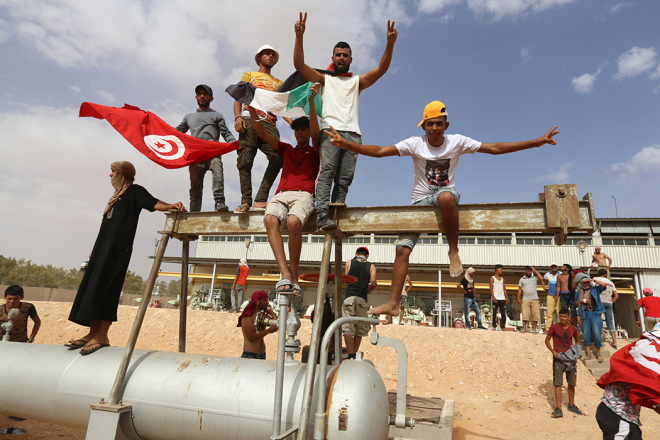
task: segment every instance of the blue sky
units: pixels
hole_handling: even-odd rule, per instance
[[[615,217],[613,194],[621,217],[658,217],[660,154],[660,34],[657,30],[660,5],[656,0],[625,1],[581,0],[507,0],[337,1],[322,4],[300,1],[273,2],[247,7],[234,1],[62,1],[0,0],[0,200],[4,208],[0,223],[0,254],[71,268],[86,259],[99,229],[102,211],[112,192],[107,175],[111,161],[131,160],[137,168],[136,181],[162,200],[188,202],[188,169],[164,170],[137,152],[104,121],[76,117],[80,103],[88,101],[117,107],[127,103],[152,111],[174,126],[195,107],[194,86],[202,82],[213,86],[216,99],[211,106],[232,120],[232,101],[222,90],[255,67],[254,54],[261,44],[272,44],[281,54],[272,74],[283,79],[292,73],[293,27],[301,9],[309,13],[305,39],[306,61],[315,67],[326,68],[336,41],[345,40],[354,48],[353,73],[364,73],[378,63],[385,45],[387,19],[396,20],[399,34],[389,72],[361,96],[360,123],[364,143],[387,145],[423,132],[416,126],[428,101],[441,100],[447,105],[451,132],[487,142],[528,140],[559,125],[558,145],[498,157],[481,154],[462,157],[455,181],[463,203],[534,201],[547,183],[577,183],[581,195],[592,191],[598,217]],[[347,202],[353,206],[402,205],[410,203],[413,164],[410,158],[360,159]],[[157,230],[163,228],[163,215],[143,213],[130,269],[147,276]],[[234,152],[225,156],[227,202],[233,209],[241,199]],[[260,154],[253,173],[255,187],[266,162]],[[206,180],[204,209],[211,209],[210,176]],[[279,125],[284,141],[295,141],[287,126]],[[181,247],[175,240],[168,254],[175,255]]]

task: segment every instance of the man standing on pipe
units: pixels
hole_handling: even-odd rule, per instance
[[[169,204],[156,199],[142,186],[134,184],[136,170],[129,161],[119,161],[111,164],[110,182],[115,190],[104,211],[100,230],[91,254],[89,263],[70,312],[69,320],[83,326],[89,327],[89,332],[80,339],[70,340],[66,345],[70,350],[81,349],[81,355],[87,355],[109,345],[108,332],[110,325],[117,320],[117,310],[120,296],[132,253],[134,240],[140,213],[143,208],[151,212],[155,210],[166,212],[173,208],[181,212],[187,212],[182,203]]]
[[[263,291],[257,291],[252,294],[251,299],[241,315],[238,319],[237,327],[241,327],[244,339],[243,353],[240,358],[257,359],[266,360],[266,349],[264,337],[279,330],[277,326],[271,326],[262,331],[258,332],[255,323],[256,317],[259,312],[264,311],[273,319],[277,319],[277,316],[269,308],[268,294]],[[281,310],[280,313],[287,313]]]

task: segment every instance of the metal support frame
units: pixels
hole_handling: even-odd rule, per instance
[[[278,439],[280,434],[281,425],[283,393],[284,371],[285,357],[286,339],[287,335],[285,331],[288,313],[289,299],[286,294],[279,293],[278,297],[279,315],[278,349],[277,352],[276,379],[274,406],[272,435],[271,439]]]
[[[183,353],[185,352],[186,338],[187,308],[188,282],[189,245],[189,240],[183,240],[182,245],[182,260],[181,283],[181,296],[179,314],[179,338],[178,351]]]
[[[321,440],[325,439],[326,415],[326,403],[325,380],[327,368],[328,354],[328,347],[330,339],[341,326],[346,323],[354,323],[363,322],[375,326],[380,324],[380,320],[372,318],[354,317],[347,316],[336,320],[328,327],[321,343],[320,349],[322,349],[319,364],[319,374],[321,390],[319,390],[317,397],[317,407],[315,416],[314,431],[314,440]],[[404,401],[405,399],[405,383],[404,385]],[[404,408],[404,418],[405,416],[405,406]]]
[[[314,321],[312,331],[304,386],[303,399],[299,421],[298,438],[303,439],[307,438],[309,418],[311,409],[315,368],[321,333],[324,307],[325,291],[329,271],[329,267],[333,236],[326,233],[325,238],[316,300],[314,312]]]
[[[335,321],[339,320],[342,316],[342,307],[343,303],[342,299],[343,295],[342,282],[343,265],[342,252],[342,238],[335,238],[335,294],[333,304],[334,302],[334,317]],[[334,365],[337,366],[341,364],[342,360],[342,344],[343,344],[341,332],[341,328],[339,327],[335,330],[334,347]]]
[[[639,271],[634,273],[633,279],[634,281],[634,285],[636,292],[637,300],[641,299],[643,296],[642,290],[641,276]],[[645,323],[645,317],[644,308],[640,307],[639,311],[640,315],[640,328],[642,333],[647,331]],[[637,318],[637,316],[634,317]]]

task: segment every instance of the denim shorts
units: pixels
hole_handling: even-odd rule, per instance
[[[460,201],[460,194],[456,191],[454,187],[441,187],[432,194],[426,197],[413,203],[414,206],[434,206],[439,207],[438,197],[441,193],[448,192],[453,196],[457,206]],[[399,235],[398,239],[395,244],[397,248],[404,246],[413,249],[415,246],[420,234],[412,233],[403,233]]]

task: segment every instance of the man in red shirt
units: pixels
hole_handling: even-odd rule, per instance
[[[283,159],[282,177],[275,195],[267,205],[264,220],[267,231],[268,239],[282,276],[276,286],[277,290],[294,290],[300,293],[300,288],[297,284],[299,263],[302,244],[302,226],[314,211],[315,183],[319,170],[320,159],[318,152],[319,126],[313,99],[321,86],[317,83],[312,88],[312,94],[309,100],[310,110],[310,118],[304,117],[296,119],[290,125],[294,131],[297,143],[296,147],[282,142],[276,137],[266,132],[253,107],[248,107],[252,122],[259,137],[266,141]],[[287,223],[290,264],[287,264],[280,227],[282,221]]]
[[[564,308],[559,311],[559,322],[552,325],[547,332],[545,343],[548,348],[552,353],[553,357],[553,384],[555,388],[556,408],[551,414],[553,418],[563,417],[562,409],[562,393],[563,377],[565,372],[568,385],[567,387],[568,401],[568,410],[578,415],[584,415],[575,404],[575,391],[577,372],[576,358],[572,360],[561,359],[565,356],[560,356],[560,353],[568,353],[572,346],[571,339],[574,340],[575,345],[579,345],[578,332],[577,328],[569,323],[569,310]],[[549,343],[552,339],[552,345]]]
[[[232,313],[240,311],[240,308],[243,302],[243,298],[247,283],[247,278],[249,275],[249,268],[246,259],[241,259],[235,273],[235,276],[231,292],[231,306],[233,308],[229,311]]]
[[[645,324],[647,332],[648,331],[652,330],[656,324],[660,323],[660,297],[655,297],[651,288],[644,288],[643,293],[644,297],[638,300],[638,302],[634,312],[636,316],[640,316],[640,319],[637,320],[637,326],[641,328],[640,322],[642,317],[638,313],[641,307],[644,307]]]

